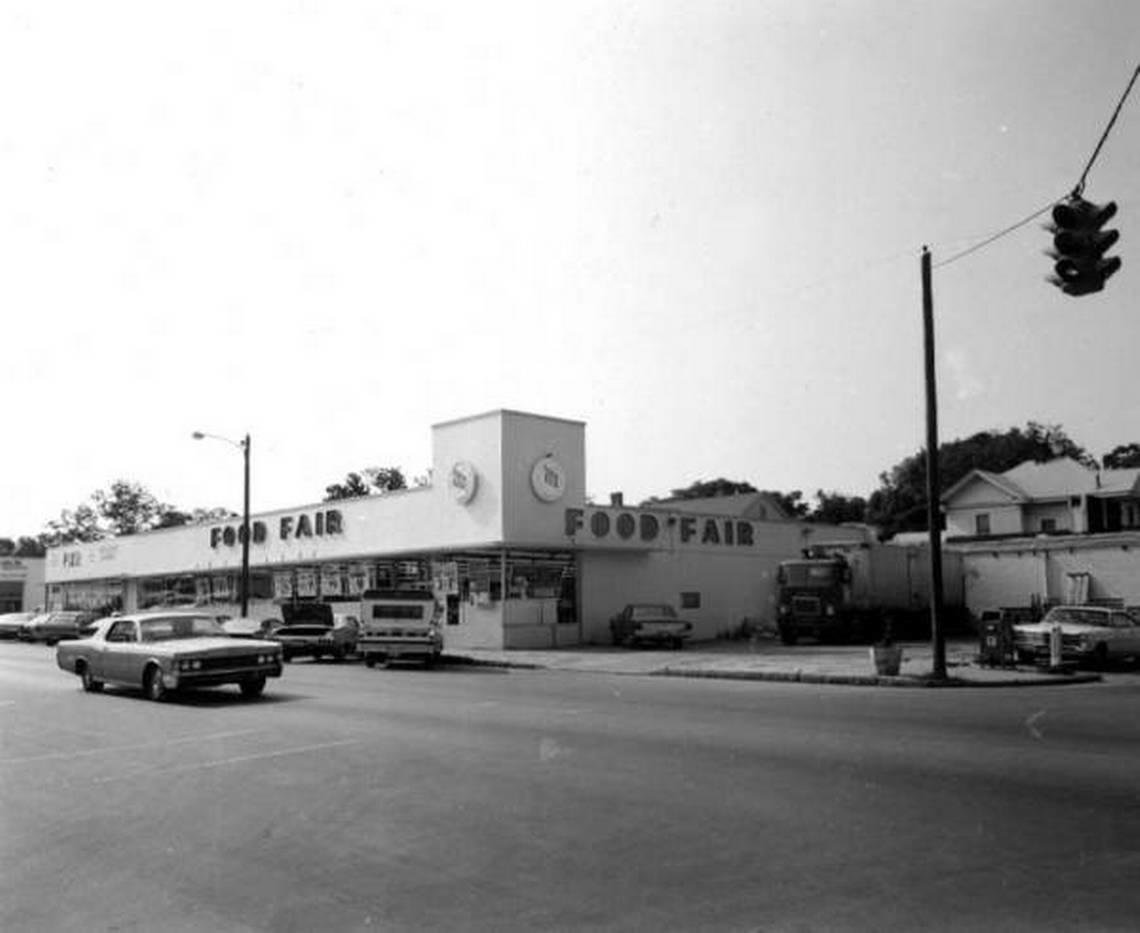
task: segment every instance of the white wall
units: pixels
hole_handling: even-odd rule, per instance
[[[611,543],[609,548],[592,547],[582,552],[581,611],[584,642],[599,644],[610,641],[609,620],[629,602],[665,602],[694,623],[693,640],[710,640],[739,626],[746,619],[775,625],[776,573],[779,561],[799,556],[804,545],[811,541],[863,540],[863,531],[829,526],[810,526],[794,522],[747,522],[752,530],[751,545],[725,544],[701,543],[703,517],[698,517],[697,534],[687,543],[680,541],[680,521],[669,525],[667,515],[661,514],[664,532],[654,548],[637,547],[635,534],[632,544],[608,535],[601,541]],[[591,540],[590,515],[601,511],[610,516],[612,529],[620,509],[590,509],[585,518],[585,527],[579,531],[579,543],[585,545]],[[681,609],[682,592],[700,593],[699,609]],[[724,522],[723,516],[712,521]]]
[[[978,544],[964,546],[961,552],[966,583],[967,606],[975,614],[982,609],[997,606],[1029,606],[1033,600],[1063,602],[1067,596],[1070,573],[1086,573],[1090,575],[1089,597],[1118,599],[1128,606],[1140,606],[1140,535],[1127,533],[1066,539],[1040,538],[997,543],[991,548]]]
[[[1043,557],[1030,551],[1022,552],[974,552],[963,556],[963,572],[967,608],[976,616],[983,609],[1001,607],[1028,607],[1035,599],[1042,599],[1045,589],[1045,571]]]
[[[515,546],[564,544],[564,510],[567,505],[582,505],[586,496],[586,477],[584,424],[580,422],[508,412],[503,412],[503,493],[507,539]],[[532,479],[534,467],[549,456],[554,460],[553,471],[560,471],[564,484],[558,496],[554,487],[541,487],[549,499],[541,498]]]
[[[1086,525],[1083,519],[1083,510],[1071,508],[1067,502],[1051,502],[1047,503],[1033,503],[1025,507],[1022,530],[1027,534],[1034,534],[1042,531],[1042,521],[1052,519],[1057,531],[1068,531],[1081,532],[1086,530]]]
[[[973,536],[977,534],[975,516],[979,514],[988,514],[990,518],[990,535],[1007,535],[1023,533],[1021,510],[1019,506],[1001,505],[988,507],[976,508],[956,508],[946,513],[947,536]]]
[[[433,459],[432,485],[434,494],[430,541],[422,546],[429,548],[445,543],[460,546],[500,543],[503,539],[503,517],[504,507],[502,437],[502,413],[497,411],[434,425],[432,431]],[[466,504],[458,501],[452,479],[452,469],[460,462],[469,463],[475,468],[477,478],[474,496]]]

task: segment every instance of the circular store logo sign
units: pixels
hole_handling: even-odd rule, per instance
[[[467,461],[458,461],[451,467],[449,483],[452,494],[457,503],[465,505],[472,501],[477,491],[478,483],[478,475],[474,465]]]
[[[552,456],[546,456],[535,463],[531,475],[531,484],[536,497],[545,502],[555,502],[563,497],[566,487],[566,473],[560,463]]]

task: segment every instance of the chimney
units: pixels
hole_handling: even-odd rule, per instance
[[[624,503],[623,492],[610,492],[610,505],[617,508],[623,507]]]

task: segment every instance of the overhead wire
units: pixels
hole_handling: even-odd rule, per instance
[[[959,260],[987,246],[1037,219],[1066,196],[1052,200],[1046,205],[1019,221],[989,236],[970,247],[934,264],[934,268],[940,268]],[[1083,171],[1080,176],[1077,184],[1069,196],[1080,197],[1083,193],[1088,175],[1112,129],[1140,73],[1140,63],[1134,70],[1128,84]]]

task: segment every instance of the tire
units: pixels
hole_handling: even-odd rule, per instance
[[[261,696],[264,691],[266,684],[266,677],[263,675],[255,675],[244,680],[239,684],[242,696],[247,699],[253,699]]]
[[[1095,648],[1093,654],[1094,665],[1100,670],[1104,670],[1108,668],[1110,664],[1110,660],[1107,645],[1104,643],[1098,643]]]
[[[781,643],[787,646],[793,646],[797,643],[798,639],[797,633],[793,630],[783,627],[779,629]]]
[[[289,651],[283,651],[282,657],[284,663],[291,663],[293,659],[293,654]]]
[[[374,668],[376,664],[376,659],[374,655],[369,654],[364,656],[364,660],[365,666],[369,668]]]
[[[155,702],[161,702],[165,700],[167,696],[167,691],[163,682],[161,671],[157,665],[151,665],[146,671],[143,684],[144,692],[147,698]]]
[[[78,672],[81,679],[83,691],[91,693],[97,693],[102,691],[104,686],[103,682],[94,679],[87,664],[82,663]]]

